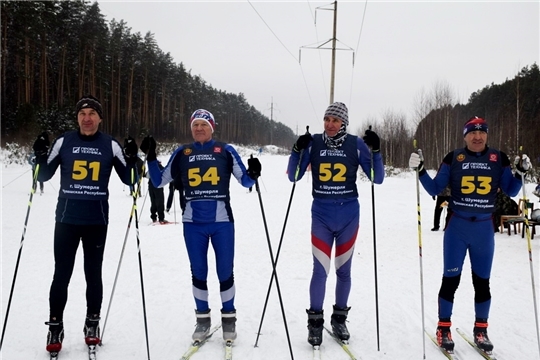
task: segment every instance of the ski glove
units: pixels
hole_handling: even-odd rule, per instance
[[[129,163],[134,164],[137,162],[137,156],[138,148],[134,138],[130,137],[129,135],[124,141],[124,154],[126,158],[126,159]]]
[[[300,136],[297,140],[293,147],[293,151],[298,152],[300,152],[308,147],[310,143],[313,138],[312,138],[311,134],[307,133],[305,134]]]
[[[33,149],[36,156],[36,163],[41,163],[46,158],[50,144],[49,137],[47,132],[42,132],[37,138],[34,143],[33,145]]]
[[[532,166],[530,159],[526,154],[524,154],[520,157],[521,156],[516,156],[514,162],[516,168],[516,172],[520,175],[525,175],[526,173]]]
[[[419,174],[420,173],[423,171],[425,171],[423,163],[423,161],[418,153],[414,152],[412,153],[411,153],[409,161],[409,167],[413,168],[414,169],[418,169]]]
[[[151,161],[153,161],[157,159],[156,152],[156,143],[155,139],[151,136],[146,136],[143,140],[140,147],[141,151],[142,151],[147,155],[146,160],[150,162]]]
[[[381,151],[380,150],[380,139],[378,135],[373,131],[369,129],[365,131],[365,136],[364,134],[363,139],[366,144],[367,145],[371,147],[373,153]]]
[[[252,157],[248,159],[248,169],[247,171],[249,176],[254,180],[261,176],[262,165],[261,164],[258,158],[254,158]]]

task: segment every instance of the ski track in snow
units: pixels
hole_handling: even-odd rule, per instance
[[[442,359],[440,352],[423,333],[422,318],[415,173],[409,172],[385,180],[382,185],[375,185],[376,235],[380,350],[377,349],[377,335],[374,271],[371,184],[364,178],[358,181],[361,209],[361,218],[353,265],[353,284],[349,302],[351,309],[347,324],[351,332],[350,347],[361,359],[422,359],[424,348],[427,359]],[[188,349],[195,321],[189,265],[182,234],[181,216],[177,196],[171,213],[165,217],[180,224],[167,226],[150,226],[149,199],[145,200],[147,184],[144,178],[143,196],[138,200],[139,232],[151,358],[160,360],[177,359]],[[258,345],[254,347],[272,269],[261,209],[255,187],[251,194],[233,179],[230,188],[236,227],[235,277],[238,339],[234,343],[234,359],[291,359],[275,284],[272,289]],[[33,199],[3,346],[0,355],[5,360],[49,359],[45,348],[48,314],[48,292],[53,273],[53,234],[59,177],[58,173],[45,185],[45,195],[36,194]],[[491,287],[493,295],[489,331],[498,359],[539,359],[527,241],[520,236],[497,233]],[[311,174],[307,173],[296,185],[278,263],[277,270],[293,352],[296,359],[311,359],[312,351],[307,341],[307,316],[304,310],[310,306],[308,292],[312,263],[310,237]],[[147,359],[135,224],[133,220],[128,236],[120,272],[103,339],[104,346],[98,348],[97,359]],[[8,183],[28,170],[28,165],[2,165],[2,211],[1,320],[3,325],[28,204],[31,176],[29,172],[13,183]],[[437,318],[437,295],[442,274],[442,231],[431,232],[435,201],[421,188],[422,256],[425,327],[435,331]],[[263,154],[259,157],[264,168],[259,183],[274,257],[277,250],[293,185],[286,177],[287,156]],[[113,173],[110,184],[110,221],[103,268],[104,293],[101,327],[104,322],[132,205],[127,187]],[[85,359],[87,351],[82,332],[85,313],[85,285],[82,267],[82,249],[79,248],[64,318],[65,338],[59,359]],[[462,280],[455,299],[453,326],[471,332],[474,321],[473,298],[469,261],[466,257]],[[213,251],[209,251],[209,274],[208,281],[213,324],[219,322],[220,298]],[[223,341],[219,330],[192,359],[221,358],[224,354]],[[324,359],[349,359],[326,333],[321,347]],[[328,325],[334,299],[335,275],[332,268],[327,285],[325,316]],[[456,332],[454,339],[462,359],[481,359]],[[538,291],[539,234],[532,240],[535,287]],[[535,184],[527,184],[527,193],[531,194]],[[246,165],[249,150],[241,152]],[[167,161],[169,156],[160,156],[161,161]]]

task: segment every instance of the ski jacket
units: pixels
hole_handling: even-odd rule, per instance
[[[128,165],[121,146],[116,140],[109,135],[99,132],[91,136],[82,135],[78,130],[64,133],[55,140],[45,161],[40,159],[40,165],[38,177],[38,181],[47,181],[54,175],[58,167],[60,167],[60,186],[56,214],[56,221],[71,224],[108,224],[109,205],[108,200],[109,195],[108,186],[113,167],[124,184],[132,185],[132,165]]]
[[[234,222],[230,202],[229,188],[231,176],[235,177],[242,186],[248,188],[255,184],[255,180],[251,179],[239,155],[231,145],[213,140],[203,144],[195,143],[182,145],[174,151],[164,169],[160,171],[157,160],[152,161],[148,164],[151,180],[156,187],[163,187],[172,181],[182,184],[183,194],[185,201],[185,209],[183,215],[183,222],[209,223],[214,222]]]
[[[384,168],[380,152],[372,153],[361,138],[348,134],[343,144],[337,149],[329,149],[326,145],[321,134],[314,134],[311,142],[302,154],[293,150],[289,158],[288,169],[289,180],[293,182],[301,179],[310,164],[311,166],[313,187],[312,192],[314,199],[337,199],[358,198],[358,194],[356,182],[359,165],[364,173],[371,179],[371,156],[373,156],[373,183],[382,184],[384,177]]]
[[[447,154],[441,164],[436,175],[433,179],[425,172],[421,174],[419,179],[426,191],[431,195],[436,195],[448,185],[451,189],[451,199],[448,207],[458,216],[464,218],[484,219],[490,217],[495,210],[497,192],[498,188],[511,197],[517,195],[522,185],[521,179],[513,175],[508,157],[504,152],[486,147],[484,151],[480,153],[472,152],[465,148],[455,150]]]

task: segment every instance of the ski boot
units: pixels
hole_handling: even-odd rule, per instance
[[[224,312],[222,309],[222,321],[223,339],[227,342],[231,342],[235,340],[237,336],[235,322],[236,324],[236,312],[235,310],[228,312]]]
[[[350,309],[350,307],[340,308],[335,305],[333,307],[333,313],[331,317],[331,321],[332,331],[335,336],[342,341],[348,341],[350,337],[350,334],[345,323],[347,318],[348,312]]]
[[[308,317],[308,343],[314,346],[319,346],[322,342],[322,338],[324,319],[323,310],[320,311],[306,310]]]
[[[198,312],[200,311],[196,311],[196,327],[194,332],[192,336],[193,341],[204,341],[208,335],[210,331],[211,323],[211,319],[210,308],[209,310]]]
[[[474,337],[474,341],[478,348],[484,351],[490,353],[493,349],[493,345],[488,336],[487,331],[488,324],[487,319],[483,319],[477,318],[474,325],[473,331]]]
[[[52,353],[58,353],[62,348],[62,343],[64,336],[63,320],[58,321],[55,317],[51,317],[52,319],[44,324],[49,326],[47,337],[47,341],[46,350]]]
[[[451,323],[450,318],[442,319],[439,320],[436,332],[437,341],[439,346],[449,352],[453,352],[454,348],[454,342],[452,339],[451,330],[450,332]]]
[[[100,326],[99,328],[100,314],[92,314],[86,316],[85,324],[83,330],[85,338],[85,343],[88,345],[95,345],[99,344],[101,340],[100,337]]]

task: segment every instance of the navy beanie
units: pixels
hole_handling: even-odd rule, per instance
[[[479,117],[475,116],[470,119],[465,123],[463,131],[463,136],[465,137],[469,132],[476,131],[482,131],[488,133],[488,127],[487,122],[483,119]]]
[[[76,113],[78,114],[81,109],[90,108],[94,109],[98,114],[101,119],[103,118],[103,113],[102,106],[98,99],[94,97],[91,95],[85,95],[77,102],[76,107]]]

